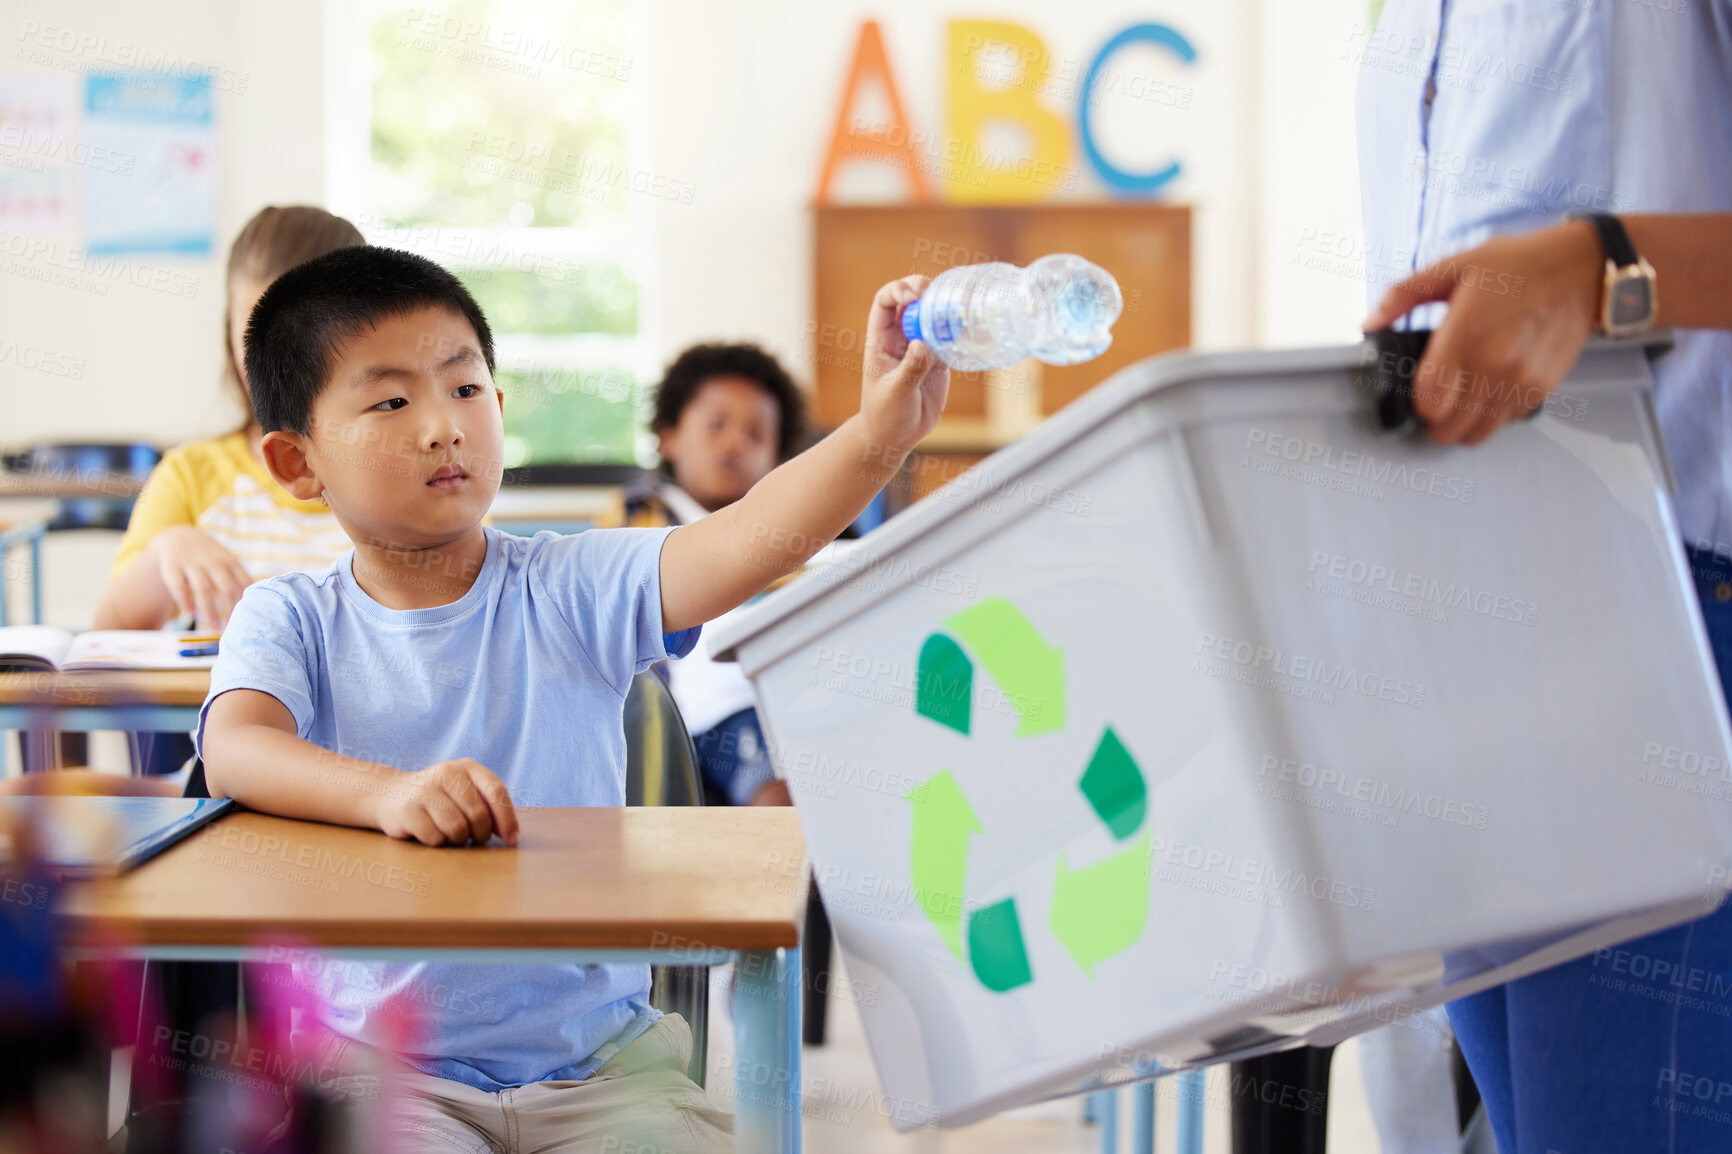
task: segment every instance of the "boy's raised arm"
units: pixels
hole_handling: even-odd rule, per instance
[[[923,342],[907,342],[900,329],[900,310],[923,293],[928,278],[913,276],[885,285],[876,293],[867,323],[860,411],[817,445],[772,471],[740,500],[670,534],[660,557],[663,629],[670,633],[699,625],[739,605],[779,577],[794,570],[847,527],[900,468],[908,453],[932,428],[943,409],[948,387],[948,370]]]

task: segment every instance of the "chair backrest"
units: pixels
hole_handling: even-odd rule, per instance
[[[135,501],[125,488],[103,496],[107,481],[144,482],[163,455],[151,444],[123,442],[119,443],[84,443],[36,445],[16,455],[0,456],[0,465],[24,475],[45,478],[79,479],[93,488],[91,496],[62,497],[60,510],[47,526],[48,531],[95,529],[125,531]]]
[[[703,794],[694,745],[666,682],[654,672],[643,672],[634,677],[625,702],[624,725],[627,750],[626,804],[630,806],[686,806],[703,804]]]
[[[627,695],[624,712],[624,726],[627,748],[626,805],[631,806],[688,806],[704,804],[694,745],[665,680],[652,671],[636,674]],[[688,1060],[687,1076],[701,1087],[706,1081],[709,977],[707,966],[653,965],[650,1004],[664,1012],[681,1014],[693,1032],[693,1048]]]
[[[62,473],[82,475],[121,475],[143,480],[160,459],[162,453],[150,444],[123,442],[119,443],[77,443],[36,445],[19,454],[3,457],[5,468],[28,473]]]
[[[207,798],[211,796],[208,790],[202,758],[195,757],[192,766],[184,783],[181,796],[187,798]]]

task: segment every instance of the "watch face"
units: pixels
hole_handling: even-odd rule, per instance
[[[1608,302],[1609,320],[1612,326],[1622,326],[1642,323],[1648,320],[1653,309],[1651,282],[1645,277],[1621,278],[1612,284]]]

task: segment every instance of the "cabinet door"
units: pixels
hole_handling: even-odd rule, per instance
[[[1191,343],[1190,209],[1186,206],[1154,204],[1051,205],[1020,211],[1015,230],[1015,263],[1025,264],[1053,252],[1072,252],[1110,271],[1119,282],[1126,306],[1114,330],[1113,344],[1101,357],[1080,365],[1042,368],[1042,412],[1052,413],[1125,366],[1152,355],[1186,347]]]
[[[913,273],[933,277],[953,264],[976,263],[982,253],[1008,252],[1008,243],[993,236],[997,224],[984,213],[948,206],[826,206],[815,209],[814,252],[814,327],[800,355],[809,358],[816,391],[814,422],[821,427],[835,427],[859,410],[864,324],[875,291],[885,283]],[[945,418],[948,422],[984,422],[987,413],[983,374],[953,374]]]
[[[1029,362],[998,374],[952,374],[951,396],[938,428],[924,448],[954,450],[988,450],[1013,439],[1120,368],[1145,357],[1187,346],[1191,336],[1190,207],[1161,204],[1088,203],[1030,206],[819,206],[814,217],[814,320],[800,353],[816,385],[815,423],[834,428],[858,410],[864,320],[874,291],[885,282],[914,272],[931,278],[951,267],[994,260],[1023,264],[1053,252],[1074,252],[1112,272],[1124,292],[1126,305],[1107,353],[1078,366],[1052,367]]]

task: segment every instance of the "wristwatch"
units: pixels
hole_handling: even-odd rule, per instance
[[[1579,213],[1570,215],[1569,219],[1583,221],[1591,225],[1599,236],[1605,258],[1604,286],[1601,301],[1599,327],[1607,336],[1618,337],[1637,335],[1648,331],[1653,327],[1657,311],[1656,274],[1651,265],[1638,254],[1625,228],[1616,216],[1604,213]]]

